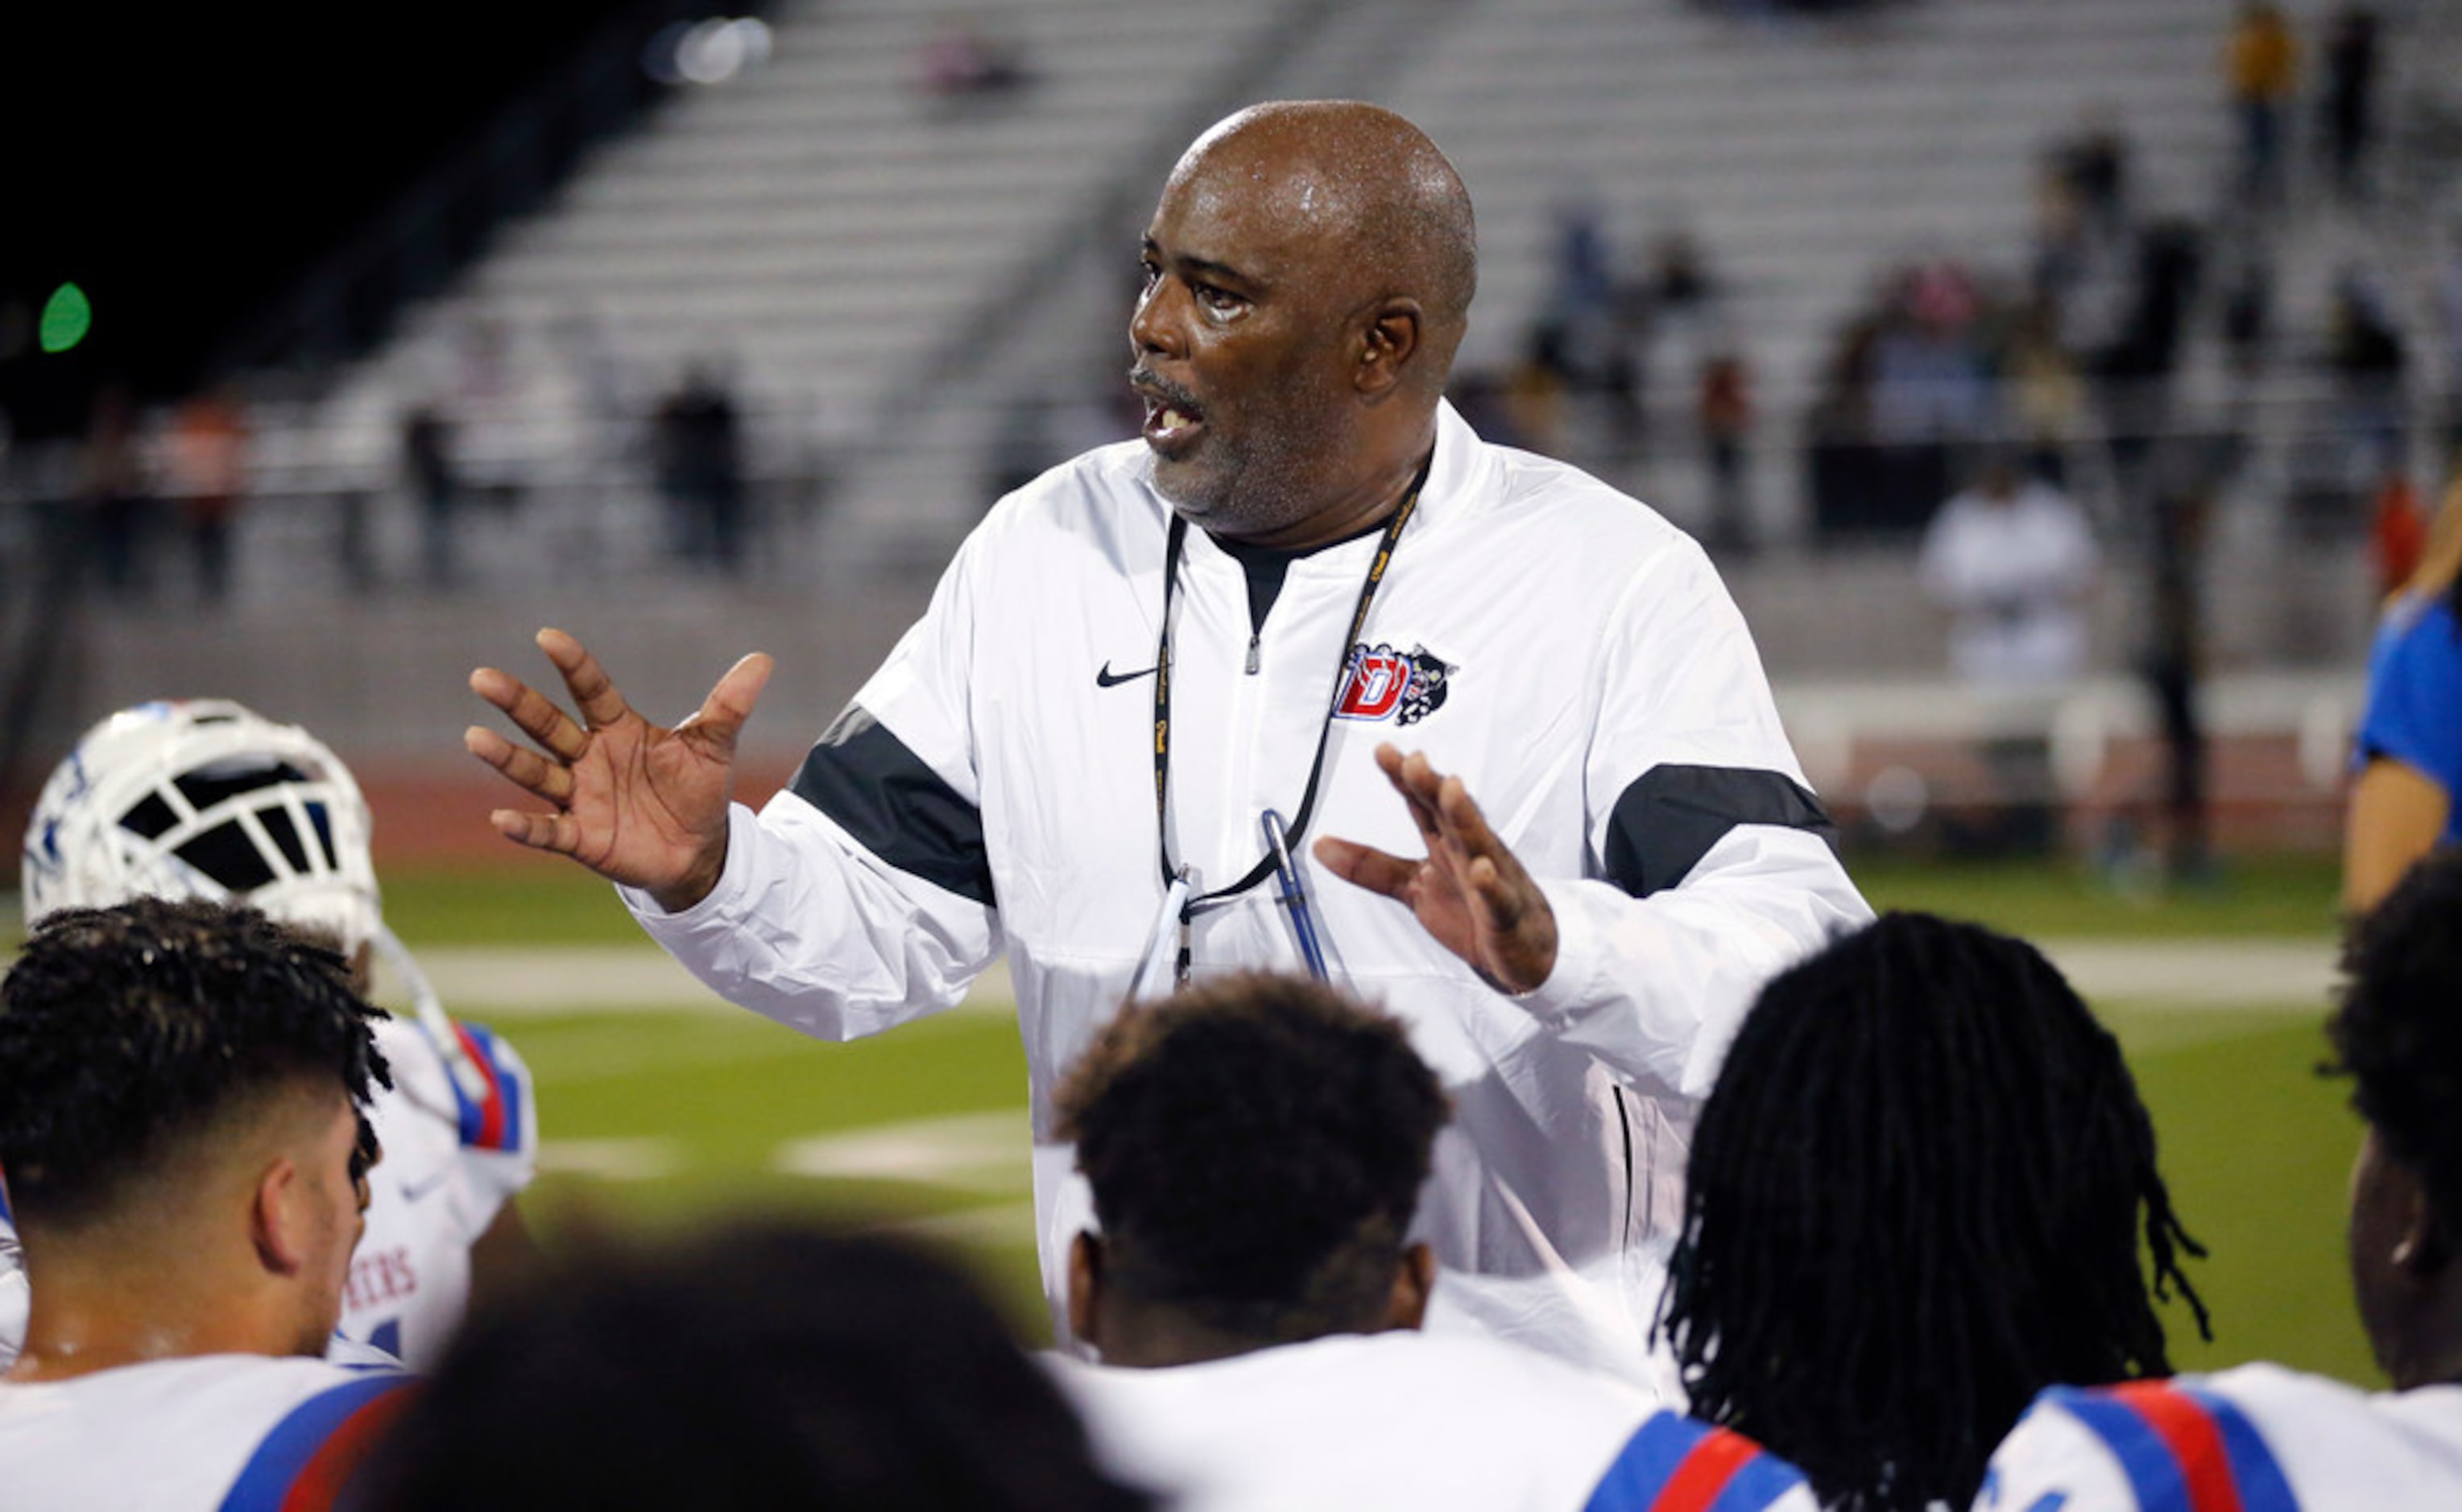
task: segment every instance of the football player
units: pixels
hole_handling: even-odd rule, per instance
[[[371,1030],[379,1013],[352,990],[343,957],[251,911],[196,900],[138,899],[113,908],[56,910],[35,932],[0,986],[0,1160],[10,1170],[33,1297],[23,1353],[0,1378],[0,1495],[10,1512],[80,1512],[104,1507],[177,1512],[259,1507],[317,1512],[353,1485],[357,1464],[415,1378],[395,1364],[348,1365],[315,1357],[332,1340],[379,1150],[365,1116],[369,1096],[388,1075]]]
[[[2446,847],[2414,864],[2386,897],[2353,923],[2343,955],[2346,981],[2327,1033],[2365,1125],[2348,1191],[2345,1237],[2356,1308],[2377,1363],[2394,1390],[2377,1393],[2266,1361],[2106,1390],[2045,1392],[1997,1451],[1976,1512],[2186,1512],[2226,1506],[2279,1512],[2437,1512],[2462,1504],[2462,1022],[2453,1012],[2462,988],[2462,850]]]
[[[340,949],[365,992],[379,954],[401,982],[413,1012],[378,1022],[376,1041],[393,1070],[393,1088],[377,1093],[370,1118],[385,1153],[345,1292],[340,1337],[376,1347],[417,1368],[433,1361],[468,1304],[473,1284],[519,1265],[530,1245],[510,1200],[532,1178],[536,1118],[529,1075],[510,1046],[482,1027],[447,1017],[410,953],[384,925],[370,849],[370,811],[352,775],[331,749],[300,728],[269,720],[233,701],[152,702],[116,713],[91,729],[50,777],[30,822],[21,864],[27,926],[69,906],[109,906],[140,895],[246,903]],[[0,1367],[15,1352],[24,1319],[12,1327],[0,1287]],[[0,1271],[14,1268],[9,1235],[0,1227]]]

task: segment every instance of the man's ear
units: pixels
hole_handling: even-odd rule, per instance
[[[306,1264],[309,1215],[306,1210],[304,1175],[289,1155],[274,1157],[260,1174],[253,1192],[250,1212],[250,1235],[257,1256],[268,1272],[285,1277],[297,1274]]]
[[[2407,1192],[2403,1228],[2390,1256],[2393,1264],[2413,1281],[2425,1284],[2435,1280],[2453,1259],[2454,1249],[2446,1227],[2431,1205],[2425,1186],[2414,1179],[2406,1179]]]
[[[1418,300],[1395,295],[1373,308],[1363,329],[1354,384],[1360,392],[1376,397],[1398,386],[1423,337],[1423,311]]]
[[[1097,1325],[1099,1297],[1105,1255],[1100,1238],[1091,1230],[1081,1230],[1070,1244],[1067,1271],[1067,1310],[1069,1331],[1080,1342],[1100,1351]]]
[[[1421,1241],[1406,1247],[1395,1269],[1384,1328],[1390,1330],[1417,1331],[1422,1327],[1436,1277],[1436,1263],[1429,1245]]]

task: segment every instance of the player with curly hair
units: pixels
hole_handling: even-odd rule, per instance
[[[379,960],[402,982],[410,1012],[379,1020],[375,1033],[396,1082],[374,1097],[369,1115],[390,1157],[374,1185],[366,1234],[346,1287],[341,1339],[378,1348],[419,1369],[435,1359],[472,1294],[527,1265],[535,1252],[512,1201],[534,1172],[536,1110],[529,1072],[509,1044],[481,1025],[447,1016],[409,951],[385,925],[372,854],[370,810],[349,769],[322,740],[226,699],[155,701],[119,711],[94,725],[50,776],[28,824],[20,875],[29,924],[65,908],[108,906],[141,895],[246,904],[342,951],[364,993]],[[0,1369],[12,1356],[23,1324],[8,1308],[12,1272],[6,1210],[0,1210]]]
[[[1121,1013],[1096,1038],[1058,1089],[1057,1113],[1091,1189],[1101,1232],[1080,1232],[1069,1251],[1071,1331],[1104,1360],[1052,1359],[1115,1468],[1190,1507],[1220,1512],[1303,1507],[1393,1509],[1707,1506],[1810,1508],[1801,1477],[1741,1437],[1657,1410],[1629,1385],[1499,1340],[1418,1332],[1436,1271],[1427,1245],[1411,1239],[1413,1217],[1449,1099],[1399,1023],[1305,978],[1236,974]]]
[[[0,1480],[11,1512],[61,1512],[105,1506],[159,1509],[326,1506],[410,1377],[390,1365],[350,1367],[325,1360],[368,1199],[369,1168],[380,1156],[365,1109],[389,1074],[371,1032],[378,1013],[353,990],[343,958],[242,908],[145,898],[110,910],[63,910],[40,926],[0,988],[0,1156],[32,1288],[25,1349],[0,1382]]]

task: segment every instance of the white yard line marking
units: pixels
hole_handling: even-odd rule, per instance
[[[990,1245],[1032,1247],[1038,1220],[1034,1203],[1030,1201],[972,1207],[885,1225],[889,1230],[959,1245]]]
[[[449,1010],[487,1021],[593,1013],[703,1012],[737,1012],[655,947],[644,945],[537,948],[476,947],[421,950],[419,957]],[[2144,940],[2050,939],[2038,942],[2084,996],[2203,1007],[2314,1005],[2322,1012],[2335,980],[2336,945],[2322,936]],[[977,984],[958,1012],[1005,1015],[1014,1012],[1013,990],[1004,966],[995,966]]]
[[[2324,1013],[2337,979],[2338,949],[2329,939],[2254,938],[2157,941],[2048,940],[2038,943],[2082,995],[2089,1000],[2117,999],[2173,1007],[2214,1009],[2311,1007]]]
[[[537,1154],[537,1167],[542,1171],[619,1181],[656,1180],[680,1171],[684,1162],[677,1141],[659,1138],[614,1138],[595,1139],[542,1139]]]
[[[723,1013],[738,1012],[661,950],[646,943],[639,945],[541,947],[459,947],[417,950],[420,963],[448,1011],[490,1021],[570,1014],[696,1011]],[[958,1011],[1005,1014],[1013,1012],[1013,993],[1005,965],[997,965],[981,977]],[[378,1000],[399,1001],[400,985],[380,974]]]
[[[895,1180],[994,1196],[1009,1196],[1030,1188],[1030,1139],[1026,1111],[1021,1107],[990,1113],[965,1114],[867,1128],[794,1140],[781,1146],[771,1155],[770,1168],[787,1174],[828,1179]]]

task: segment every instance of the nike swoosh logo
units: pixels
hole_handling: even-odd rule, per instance
[[[446,1168],[415,1184],[405,1181],[400,1184],[400,1189],[405,1201],[416,1203],[437,1189],[452,1175],[451,1166]]]
[[[1151,667],[1132,671],[1113,674],[1107,660],[1102,669],[1098,671],[1096,680],[1098,687],[1109,688],[1153,675],[1157,668]]]

